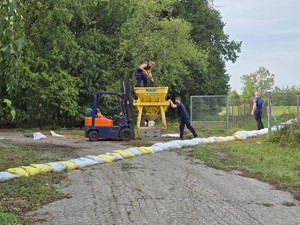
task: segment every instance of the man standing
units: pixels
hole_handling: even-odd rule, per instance
[[[180,120],[180,127],[179,125],[180,133],[180,139],[183,139],[184,130],[185,126],[186,125],[189,130],[190,130],[194,137],[194,138],[198,137],[197,133],[195,131],[190,122],[190,119],[188,114],[186,110],[184,105],[181,103],[181,99],[180,97],[176,97],[175,100],[175,104],[171,101],[173,100],[169,100],[171,108],[177,108],[178,116]]]
[[[259,92],[255,92],[255,98],[253,100],[253,106],[252,110],[251,115],[254,115],[257,125],[257,129],[259,130],[264,129],[264,126],[262,122],[262,112],[264,101],[260,96],[260,94]]]
[[[154,81],[151,69],[155,66],[155,62],[153,61],[149,61],[149,63],[144,63],[138,66],[135,71],[137,82],[136,88],[137,87],[141,87],[141,83],[143,80],[143,86],[146,87],[147,87],[148,81],[147,76],[153,83]]]

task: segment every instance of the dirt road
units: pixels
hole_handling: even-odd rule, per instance
[[[204,224],[223,224],[252,225],[256,224],[293,225],[300,224],[300,209],[299,202],[295,201],[288,192],[276,190],[268,184],[249,178],[241,176],[234,172],[230,173],[207,167],[200,161],[187,158],[175,152],[163,152],[150,155],[137,157],[108,164],[102,164],[80,170],[68,172],[71,182],[64,190],[72,195],[72,198],[51,203],[29,214],[40,220],[35,224],[68,225],[95,225],[100,224],[104,225],[139,224],[164,225],[177,224],[181,225]],[[120,142],[79,142],[75,139],[69,138],[64,140],[48,139],[34,144],[58,144],[67,148],[76,148],[76,154],[80,155],[93,154],[123,147]],[[282,205],[283,201],[295,202],[296,206],[289,207]],[[33,142],[19,137],[17,143]]]

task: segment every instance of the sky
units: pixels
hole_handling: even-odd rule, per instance
[[[238,60],[233,64],[228,62],[226,65],[227,70],[231,77],[230,82],[232,89],[240,92],[242,85],[240,78],[243,74],[248,74],[257,71],[260,66],[267,68],[271,73],[275,75],[275,85],[281,87],[291,86],[293,85],[300,86],[300,0],[214,0],[214,5],[220,12],[224,22],[226,23],[225,29],[225,33],[229,35],[230,39],[243,42],[241,50]]]

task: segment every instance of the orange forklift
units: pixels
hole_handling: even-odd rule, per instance
[[[85,137],[92,141],[96,141],[102,139],[118,139],[124,141],[129,141],[135,138],[134,129],[132,118],[132,102],[130,94],[130,87],[129,82],[127,77],[122,78],[123,90],[124,93],[120,94],[116,92],[93,92],[93,106],[89,116],[85,117]],[[104,95],[111,95],[115,97],[117,101],[118,105],[119,113],[119,125],[114,125],[113,118],[104,116],[100,113],[101,111],[101,106],[100,97]]]

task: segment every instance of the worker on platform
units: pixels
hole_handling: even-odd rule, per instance
[[[153,83],[154,81],[151,69],[155,66],[155,62],[153,61],[149,61],[149,63],[143,63],[140,65],[136,67],[135,72],[136,77],[137,81],[137,83],[136,87],[141,87],[141,83],[143,80],[143,86],[146,87],[148,86],[148,77]]]
[[[180,120],[180,124],[179,128],[180,132],[180,139],[183,139],[184,130],[185,126],[186,125],[189,130],[190,130],[194,137],[194,138],[198,137],[197,133],[196,132],[192,126],[190,120],[189,116],[184,105],[183,105],[181,101],[181,97],[176,97],[175,100],[175,105],[172,100],[169,100],[171,108],[177,108],[177,112]]]

